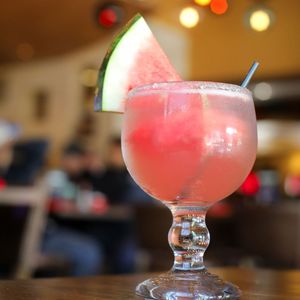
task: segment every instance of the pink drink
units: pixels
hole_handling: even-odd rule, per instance
[[[136,89],[130,93],[126,106],[122,136],[122,148],[125,162],[130,173],[135,180],[144,190],[157,199],[184,205],[189,204],[206,205],[218,201],[227,196],[237,189],[246,177],[251,169],[255,159],[257,142],[255,113],[251,93],[247,90],[234,85],[214,83],[194,82],[178,82],[176,83],[164,83],[145,86]]]

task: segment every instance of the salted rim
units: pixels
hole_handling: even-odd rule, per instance
[[[171,82],[161,82],[149,84],[144,85],[136,87],[129,91],[128,96],[127,94],[127,99],[132,97],[138,94],[147,94],[148,92],[155,93],[167,91],[171,90],[172,92],[181,93],[199,93],[199,91],[213,92],[220,91],[230,92],[232,93],[250,96],[252,96],[251,91],[246,88],[233,84],[219,82],[199,81],[173,81]]]

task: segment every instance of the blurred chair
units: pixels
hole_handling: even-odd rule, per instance
[[[46,204],[48,196],[48,188],[43,184],[39,184],[31,187],[9,187],[0,191],[0,205],[15,207],[28,207],[29,211],[25,223],[25,227],[22,232],[21,241],[19,247],[17,262],[12,275],[17,278],[27,278],[31,276],[35,268],[36,261],[39,256],[39,249],[46,218]],[[17,247],[19,245],[13,245]]]

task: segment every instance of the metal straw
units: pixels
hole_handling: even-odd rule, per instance
[[[241,87],[247,87],[247,86],[253,75],[259,65],[259,63],[258,62],[254,62],[252,65],[245,78],[241,85]]]

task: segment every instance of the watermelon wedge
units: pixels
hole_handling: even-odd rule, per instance
[[[128,92],[133,88],[142,85],[156,82],[171,81],[177,81],[181,80],[179,76],[158,43],[143,17],[139,13],[129,21],[129,22],[117,36],[113,41],[106,54],[99,71],[95,101],[95,111],[124,112],[125,103]]]

